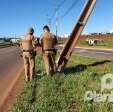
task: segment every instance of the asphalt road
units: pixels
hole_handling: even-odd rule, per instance
[[[1,48],[0,51],[0,104],[3,98],[5,98],[5,94],[10,91],[9,90],[9,89],[12,83],[15,79],[21,70],[22,70],[23,66],[23,62],[21,57],[20,56],[20,49],[16,47],[8,47],[6,48]]]
[[[75,48],[75,53],[85,56],[92,57],[100,59],[113,60],[113,51],[107,50],[91,49],[85,48]]]

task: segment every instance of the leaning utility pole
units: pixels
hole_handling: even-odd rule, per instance
[[[90,16],[93,9],[96,3],[96,0],[87,0],[87,1],[83,9],[83,11],[82,11],[80,16],[70,36],[70,37],[67,42],[62,51],[58,60],[58,63],[57,68],[60,70],[64,68],[68,61],[71,56],[71,55],[73,51],[73,49],[74,49],[78,39],[82,32],[88,20],[89,16]]]

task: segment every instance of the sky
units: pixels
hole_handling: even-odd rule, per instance
[[[55,10],[58,5],[60,7],[57,14],[58,16],[58,33],[59,35],[66,34],[70,34],[73,28],[76,23],[78,16],[79,16],[82,9],[86,0],[0,0],[0,36],[20,36],[24,34],[26,32],[29,27],[33,27],[35,31],[35,35],[38,36],[40,36],[44,25],[48,24],[48,21],[51,20],[51,24],[50,29],[51,27],[51,32],[55,33],[55,24],[56,26],[55,20],[56,16],[55,15]],[[111,30],[113,30],[113,0],[97,0],[96,6],[95,7],[85,27],[83,32],[87,33],[100,32],[105,32]],[[76,3],[72,9],[65,15],[66,11],[72,6],[74,2]]]

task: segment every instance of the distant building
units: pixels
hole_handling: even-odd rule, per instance
[[[90,33],[83,32],[83,33],[81,34],[86,36],[90,34]]]
[[[69,34],[64,34],[60,36],[62,37],[60,38],[68,38],[69,36]]]
[[[113,34],[113,30],[108,31],[112,34]]]

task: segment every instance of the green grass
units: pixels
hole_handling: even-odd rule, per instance
[[[44,75],[45,73],[42,61],[42,57],[41,56],[37,56],[36,63],[37,63],[36,67],[38,72],[37,75],[32,82],[26,83],[25,82],[24,88],[21,92],[17,97],[16,103],[12,109],[12,112],[113,112],[113,104],[108,102],[104,103],[96,103],[92,101],[90,102],[85,102],[84,99],[85,92],[89,90],[100,92],[101,88],[100,87],[100,80],[103,75],[107,73],[113,73],[113,62],[105,60],[101,60],[93,58],[84,57],[79,55],[73,55],[70,60],[68,65],[64,70],[62,73],[58,73],[53,76],[48,76]]]
[[[98,44],[94,45],[93,46],[94,47],[102,47],[109,48],[113,48],[113,39],[106,39],[104,40],[96,43]],[[88,44],[85,39],[79,39],[77,42],[77,46],[81,46],[92,47],[92,46]],[[60,44],[65,44],[67,40],[65,39],[66,40],[62,39],[59,39],[58,42]]]
[[[113,48],[113,39],[109,39],[107,40],[107,39],[100,42],[96,42],[98,43],[95,45],[93,46],[98,47],[108,47]],[[87,45],[89,44],[83,39],[83,41],[81,38],[79,41],[78,39],[77,45],[80,46],[87,46],[87,47],[91,45]]]

